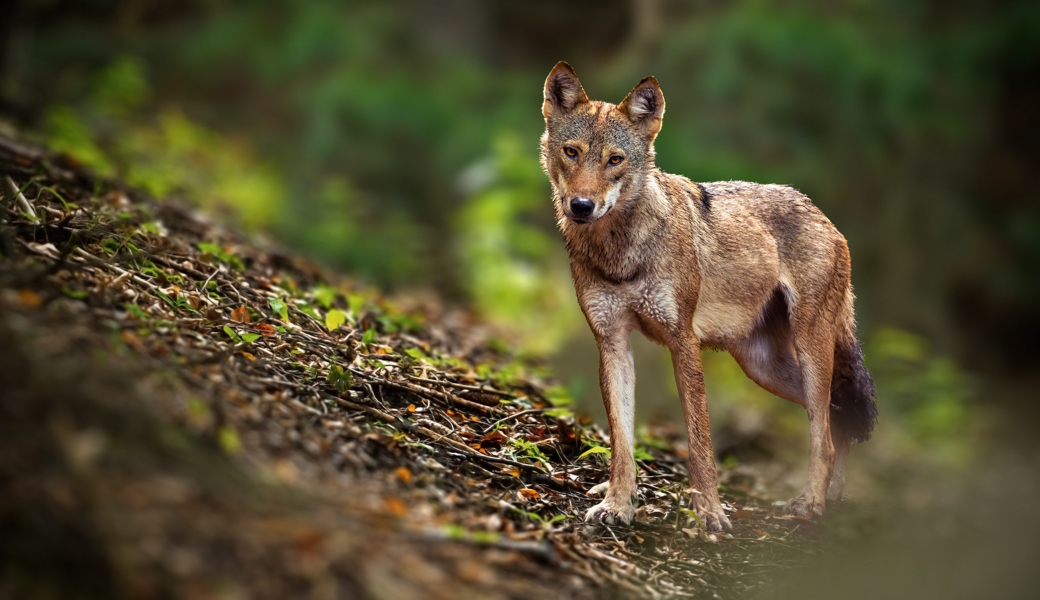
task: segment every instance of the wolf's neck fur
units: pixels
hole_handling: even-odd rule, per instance
[[[601,277],[614,282],[630,281],[644,273],[652,266],[647,264],[650,258],[661,253],[652,251],[650,246],[663,243],[668,221],[673,209],[661,185],[662,172],[654,166],[646,175],[642,183],[642,187],[626,200],[617,204],[611,213],[590,225],[580,225],[565,221],[561,229],[572,263],[583,266]]]

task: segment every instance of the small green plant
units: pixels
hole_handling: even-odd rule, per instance
[[[522,438],[514,438],[510,443],[519,452],[518,457],[530,458],[542,462],[547,463],[551,461],[541,450],[537,444],[528,441]]]
[[[211,257],[221,262],[238,270],[245,270],[244,265],[240,258],[229,252],[222,247],[216,244],[205,242],[200,242],[196,244],[199,250],[205,257]]]
[[[260,334],[250,333],[239,333],[228,326],[224,326],[223,331],[236,343],[250,344],[260,338]]]
[[[604,455],[608,460],[611,456],[611,452],[610,448],[603,446],[598,445],[594,445],[591,447],[580,455],[579,454],[578,461],[592,455]]]
[[[171,307],[177,310],[183,310],[197,315],[201,315],[201,313],[190,305],[186,297],[182,295],[177,295],[176,298],[172,298],[167,294],[160,290],[153,290],[155,294]]]
[[[326,381],[334,385],[339,392],[343,393],[351,387],[353,383],[353,378],[351,372],[338,365],[332,365],[329,369],[328,373],[326,377]]]

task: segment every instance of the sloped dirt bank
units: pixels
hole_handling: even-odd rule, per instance
[[[510,359],[482,336],[479,322],[429,301],[381,297],[277,248],[251,241],[175,202],[142,199],[116,182],[99,181],[59,157],[0,137],[0,391],[0,597],[191,598],[734,597],[772,593],[771,581],[818,555],[844,553],[832,534],[862,538],[878,518],[853,506],[834,511],[823,524],[785,517],[746,469],[725,472],[723,499],[735,529],[724,536],[708,536],[689,515],[682,439],[667,431],[640,441],[640,506],[633,526],[585,526],[580,517],[594,501],[585,492],[607,478],[605,434],[573,417],[537,368]]]

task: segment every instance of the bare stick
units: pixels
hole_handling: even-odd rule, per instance
[[[3,182],[6,195],[11,199],[16,201],[22,211],[30,216],[34,220],[38,218],[36,212],[16,185],[10,176],[4,176]]]

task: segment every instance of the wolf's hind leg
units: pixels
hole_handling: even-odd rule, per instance
[[[834,422],[831,422],[831,437],[835,452],[834,466],[826,498],[828,503],[839,502],[842,498],[845,484],[847,459],[850,451],[851,444],[851,440],[840,431]]]
[[[836,454],[830,427],[830,398],[833,363],[834,340],[824,335],[818,335],[810,339],[802,339],[795,341],[804,384],[805,405],[810,421],[810,452],[807,482],[800,495],[788,502],[787,513],[800,516],[823,516],[826,504],[826,496],[834,468]]]

